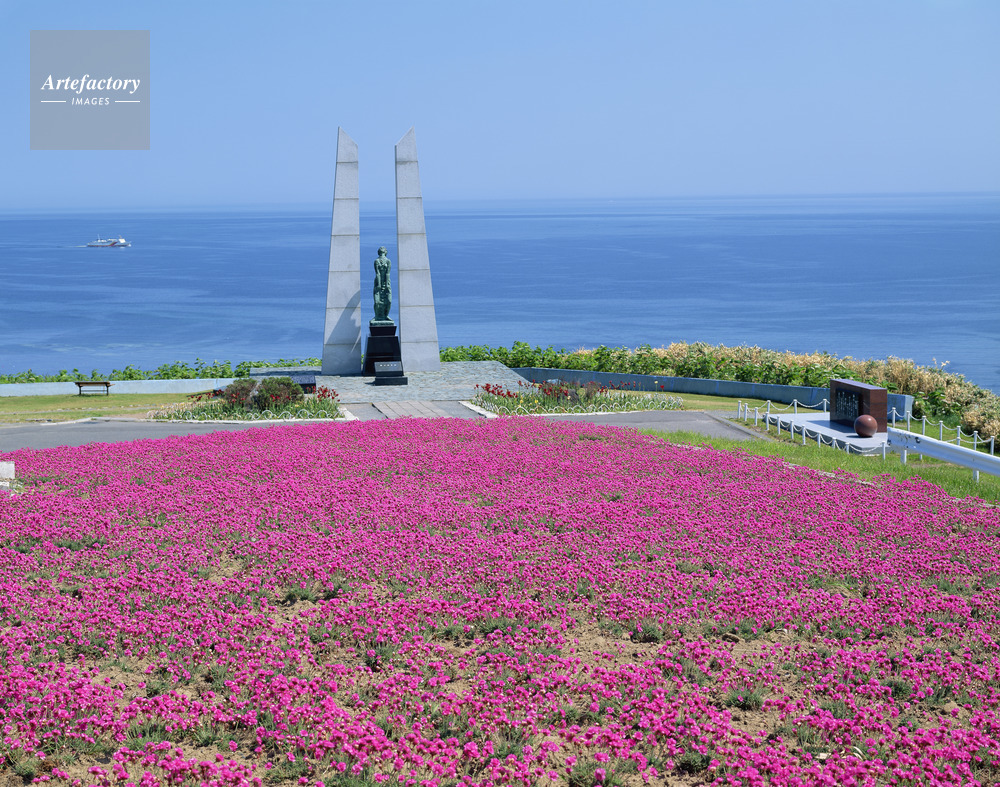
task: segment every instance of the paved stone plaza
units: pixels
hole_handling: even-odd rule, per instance
[[[438,371],[411,371],[404,369],[409,384],[400,386],[374,384],[374,377],[357,375],[347,376],[324,376],[317,373],[315,385],[331,388],[337,392],[339,401],[344,404],[360,402],[423,401],[454,401],[471,399],[475,394],[476,385],[497,384],[516,390],[520,383],[526,382],[520,375],[496,361],[468,361],[442,364]]]

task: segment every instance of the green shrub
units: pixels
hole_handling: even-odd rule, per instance
[[[745,686],[743,687],[731,687],[725,696],[723,701],[726,706],[734,706],[744,710],[750,710],[754,711],[758,710],[763,706],[766,693],[764,689]]]
[[[336,418],[340,416],[336,391],[324,386],[318,388],[315,396],[306,398],[301,387],[289,377],[272,377],[259,380],[244,378],[236,380],[224,389],[190,396],[193,402],[187,405],[174,405],[154,413],[153,417],[171,420],[257,420],[261,418]]]
[[[688,751],[677,758],[675,762],[675,769],[681,773],[692,774],[697,774],[707,769],[711,763],[712,757],[707,754],[703,754],[693,751]]]
[[[658,643],[662,641],[664,637],[663,630],[655,618],[645,617],[639,623],[631,634],[631,640],[644,643]]]
[[[256,381],[248,378],[236,380],[225,388],[222,392],[221,399],[228,405],[235,408],[246,409],[251,406],[251,397],[256,387]]]
[[[30,370],[8,374],[0,374],[0,384],[7,383],[66,382],[70,381],[101,380],[194,379],[241,377],[247,377],[253,368],[319,366],[321,362],[319,358],[305,358],[301,359],[281,359],[274,361],[242,361],[234,368],[229,361],[217,361],[207,362],[197,358],[193,364],[179,361],[162,365],[152,370],[142,370],[130,364],[121,369],[114,369],[108,374],[104,374],[95,369],[88,375],[75,368],[71,372],[63,369],[54,374],[38,374]]]
[[[40,762],[34,758],[28,758],[15,763],[13,769],[16,776],[20,777],[25,784],[31,783],[38,774]]]
[[[251,399],[254,408],[260,411],[269,410],[276,412],[302,402],[304,398],[302,388],[289,377],[265,377],[259,384],[253,393]]]
[[[961,413],[961,427],[967,433],[978,431],[980,435],[989,436],[995,435],[1000,436],[1000,397],[995,396],[991,398],[984,398],[973,403]]]

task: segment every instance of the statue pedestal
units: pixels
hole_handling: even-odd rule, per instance
[[[363,375],[375,375],[374,385],[406,385],[408,381],[403,372],[400,341],[396,334],[396,325],[390,321],[382,322],[371,321],[365,349]]]

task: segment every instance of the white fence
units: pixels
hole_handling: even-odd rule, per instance
[[[995,447],[996,437],[992,436],[987,440],[981,437],[977,430],[970,434],[964,433],[960,425],[953,427],[947,427],[942,420],[935,423],[930,422],[925,415],[920,419],[914,419],[909,413],[905,415],[906,431],[911,432],[915,431],[913,424],[917,421],[920,425],[920,436],[926,436],[928,426],[934,427],[936,425],[939,433],[937,440],[945,443],[945,430],[955,431],[954,445],[961,447],[963,437],[970,443],[973,450],[978,450],[981,445],[989,444],[989,453],[995,456]],[[893,410],[891,416],[891,424],[895,429],[897,422],[896,418],[897,413]],[[949,436],[948,442],[952,441]],[[900,420],[904,417],[900,415]]]
[[[829,401],[825,399],[816,404],[808,405],[794,401],[789,405],[780,408],[767,400],[765,408],[758,407],[750,408],[749,403],[739,402],[738,416],[746,422],[752,417],[755,427],[762,419],[766,430],[774,423],[779,435],[784,427],[793,438],[800,433],[803,446],[809,441],[863,455],[880,455],[885,458],[887,449],[899,452],[905,464],[908,451],[972,469],[974,479],[978,482],[980,472],[1000,476],[1000,457],[995,456],[996,436],[984,440],[976,431],[970,435],[963,432],[960,426],[948,427],[941,421],[930,423],[926,416],[916,420],[908,413],[904,415],[893,409],[890,415],[892,427],[887,429],[887,441],[877,448],[862,449],[848,441],[820,433],[806,424],[798,423],[786,414],[789,410],[798,415],[799,408],[827,412]],[[928,426],[937,427],[939,434],[938,440],[925,434]],[[945,429],[955,432],[954,442],[942,440]],[[906,422],[907,432],[896,428],[897,418]],[[919,423],[921,430],[919,434],[911,430]],[[963,436],[968,446],[962,445]]]
[[[771,424],[775,425],[779,437],[783,429],[787,429],[790,437],[794,439],[797,435],[801,435],[801,444],[806,445],[808,441],[813,441],[820,446],[829,446],[850,453],[868,456],[884,453],[882,447],[872,448],[863,448],[849,440],[841,438],[833,434],[827,434],[806,423],[797,422],[794,417],[775,413],[769,414],[763,413],[758,416],[763,419],[765,431],[769,431]],[[755,417],[754,424],[758,423],[759,418]]]
[[[915,432],[915,426],[919,424],[921,436],[925,436],[929,427],[938,429],[938,441],[945,441],[945,430],[954,431],[954,445],[963,447],[963,439],[974,450],[988,451],[991,456],[996,454],[996,437],[992,436],[988,439],[981,437],[977,430],[970,434],[963,431],[960,425],[953,427],[946,426],[943,421],[932,422],[925,416],[919,419],[913,417],[911,413],[899,413],[894,407],[888,414],[889,424],[894,428],[905,419],[906,431]],[[738,416],[747,422],[753,416],[755,426],[762,417],[766,424],[774,422],[773,414],[790,410],[796,415],[801,408],[828,412],[829,399],[823,399],[819,403],[810,405],[793,400],[791,404],[781,407],[767,399],[765,408],[755,407],[751,409],[749,404],[741,401],[738,405]],[[948,442],[953,441],[949,435]]]

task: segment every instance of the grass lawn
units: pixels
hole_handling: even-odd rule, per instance
[[[693,432],[663,432],[645,429],[645,433],[661,437],[669,442],[696,445],[707,444],[719,449],[780,458],[791,464],[804,466],[830,473],[844,471],[868,480],[887,474],[899,480],[919,478],[939,486],[953,498],[976,497],[992,503],[1000,503],[1000,477],[981,473],[979,483],[975,482],[969,469],[927,458],[921,460],[911,452],[905,465],[897,453],[888,453],[884,461],[880,456],[862,456],[827,447],[792,442],[784,437],[780,439],[741,441],[709,437]]]
[[[683,401],[683,409],[689,411],[730,411],[734,413],[738,410],[739,403],[744,402],[752,409],[759,406],[763,412],[767,405],[766,400],[684,393],[633,391],[625,389],[624,393],[637,397],[667,397],[678,398]],[[777,405],[781,408],[785,405]]]
[[[83,396],[75,395],[10,397],[0,397],[0,423],[20,423],[36,421],[69,421],[88,417],[129,416],[142,418],[149,411],[189,400],[189,394],[166,393],[154,394],[113,394],[109,396],[88,394]]]
[[[766,400],[727,397],[684,393],[673,393],[672,396],[681,398],[684,403],[684,410],[693,411],[737,411],[739,402],[745,402],[751,410],[755,407],[766,408]]]

